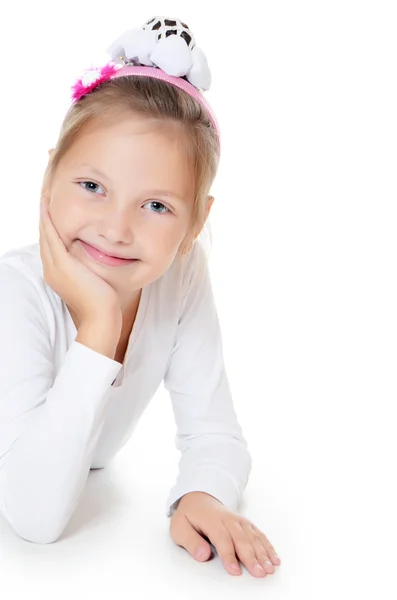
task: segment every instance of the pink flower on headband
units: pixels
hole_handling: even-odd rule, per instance
[[[110,78],[122,65],[110,62],[103,66],[96,68],[91,68],[85,71],[84,75],[72,86],[72,98],[73,102],[77,102],[80,98],[88,93],[101,83],[110,79]]]

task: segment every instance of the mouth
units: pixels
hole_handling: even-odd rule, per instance
[[[93,246],[79,239],[80,244],[86,254],[92,259],[101,264],[104,264],[110,266],[121,266],[134,263],[139,261],[139,259],[127,259],[108,255],[99,250]]]

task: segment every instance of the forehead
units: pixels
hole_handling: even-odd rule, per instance
[[[132,116],[108,120],[97,119],[83,126],[65,158],[68,166],[88,163],[108,173],[110,177],[128,177],[131,181],[141,180],[152,184],[154,178],[159,180],[159,185],[178,186],[177,191],[186,195],[191,194],[194,177],[194,159],[191,146],[186,134],[178,123]]]
[[[75,152],[82,151],[95,153],[99,147],[102,153],[105,147],[118,148],[137,154],[147,151],[158,154],[173,155],[180,160],[185,159],[190,153],[191,144],[186,133],[178,122],[132,115],[92,119],[81,128],[73,144]]]

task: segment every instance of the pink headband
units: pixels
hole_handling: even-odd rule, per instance
[[[205,56],[201,49],[195,45],[193,35],[187,26],[178,19],[168,19],[164,17],[155,17],[149,21],[141,28],[126,32],[116,40],[108,50],[114,58],[102,67],[88,69],[81,78],[76,81],[72,88],[72,103],[76,102],[100,84],[111,79],[128,75],[145,76],[163,80],[183,90],[198,101],[207,113],[216,132],[220,151],[220,135],[219,126],[214,112],[200,89],[209,89],[211,77]],[[181,73],[195,83],[192,83],[181,77]],[[180,74],[174,76],[170,71]]]

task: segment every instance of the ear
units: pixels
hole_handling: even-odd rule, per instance
[[[201,230],[204,226],[205,222],[207,219],[209,215],[212,206],[215,199],[213,196],[208,196],[206,204],[205,216],[204,221],[200,230],[196,230],[193,234],[192,240],[190,246],[190,250],[189,248],[188,253],[190,252],[193,246],[194,242],[200,234]]]
[[[193,237],[194,241],[197,238],[201,231],[208,217],[213,204],[215,199],[213,196],[208,196],[206,204],[205,217],[203,225],[202,223],[202,228],[198,231],[196,231]]]
[[[213,196],[208,196],[206,208],[206,219],[207,219],[213,204],[215,199]]]

